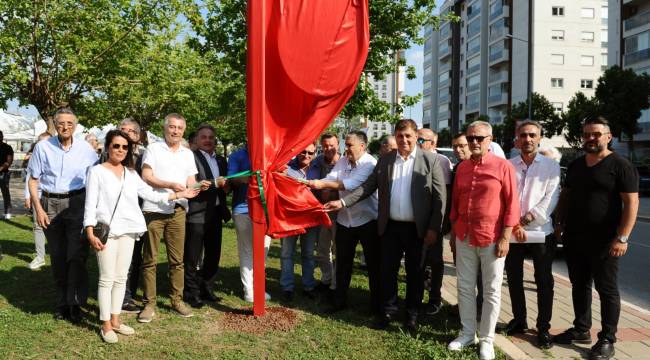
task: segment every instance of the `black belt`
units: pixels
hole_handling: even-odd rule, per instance
[[[42,191],[42,196],[44,197],[58,199],[62,199],[69,198],[75,195],[84,193],[85,192],[85,188],[81,188],[81,189],[72,190],[72,191],[64,193],[50,193],[46,191]]]

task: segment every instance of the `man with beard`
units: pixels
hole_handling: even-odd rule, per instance
[[[556,336],[553,341],[559,344],[591,343],[590,331],[592,323],[591,305],[593,280],[601,302],[601,319],[602,329],[598,334],[598,341],[590,350],[589,359],[610,359],[614,354],[617,326],[620,315],[620,297],[617,283],[618,261],[626,252],[628,238],[634,226],[639,205],[638,192],[639,177],[637,171],[628,160],[608,149],[612,136],[607,120],[602,117],[585,119],[582,136],[585,155],[575,160],[569,165],[555,225],[564,230],[562,238],[569,275],[572,286],[572,297],[575,317],[573,327]]]
[[[518,243],[512,244],[506,258],[505,267],[508,278],[508,285],[512,307],[513,319],[500,331],[505,331],[508,336],[525,332],[527,328],[527,318],[523,279],[523,263],[526,252],[532,256],[535,271],[534,276],[537,289],[537,332],[538,346],[543,349],[551,348],[550,323],[552,315],[554,281],[552,273],[552,264],[556,246],[551,217],[559,198],[560,168],[557,162],[537,152],[541,137],[542,126],[536,121],[526,120],[518,125],[516,141],[521,155],[509,160],[515,168],[520,201],[520,221],[512,232]],[[527,243],[527,231],[542,231],[546,236],[545,243]]]

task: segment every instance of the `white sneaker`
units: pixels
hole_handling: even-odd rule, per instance
[[[104,332],[102,328],[100,331],[100,332],[102,339],[107,343],[116,343],[118,342],[118,338],[116,333],[112,330],[105,333]]]
[[[121,324],[120,324],[119,328],[113,328],[113,331],[120,334],[125,335],[131,335],[135,334],[135,330],[129,326],[128,326],[123,323]]]
[[[480,342],[479,351],[479,358],[482,360],[490,360],[495,359],[495,353],[494,348],[492,342],[488,341],[482,341]]]
[[[41,267],[45,265],[45,260],[39,257],[36,257],[30,262],[29,267],[32,270],[37,270]]]
[[[10,220],[12,217],[10,213],[6,213],[4,217],[5,220]]]
[[[448,350],[453,351],[460,351],[465,347],[471,345],[473,345],[477,343],[477,339],[475,335],[473,334],[470,336],[461,333],[459,336],[448,344]]]
[[[246,292],[244,296],[244,300],[247,302],[252,303],[254,302],[254,299],[252,294]],[[269,292],[265,293],[265,300],[267,301],[271,300],[271,297],[269,293],[267,293]]]

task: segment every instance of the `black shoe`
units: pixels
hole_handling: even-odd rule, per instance
[[[203,301],[202,302],[199,298],[193,297],[195,298],[186,298],[185,301],[188,304],[193,308],[195,309],[199,309],[203,307],[205,305]]]
[[[69,307],[69,319],[71,323],[76,324],[80,323],[82,320],[82,315],[81,311],[80,306],[76,305],[73,305]]]
[[[319,282],[317,286],[313,289],[319,292],[326,293],[330,291],[330,288],[331,284],[327,284],[325,283]]]
[[[375,318],[373,325],[372,323],[372,328],[380,330],[384,330],[385,329],[389,326],[391,321],[393,320],[391,315],[389,314],[383,314]]]
[[[427,315],[434,315],[438,313],[442,308],[442,304],[439,302],[435,302],[437,303],[427,303],[424,307],[424,313]]]
[[[131,301],[128,302],[123,304],[122,307],[122,312],[125,313],[139,313],[142,309],[142,308],[133,302]]]
[[[56,308],[53,314],[53,318],[56,320],[64,320],[68,319],[69,315],[69,312],[67,308]]]
[[[285,302],[292,302],[293,298],[293,291],[285,290],[282,293],[282,300]]]
[[[527,329],[527,324],[523,323],[523,324],[519,322],[514,319],[511,319],[506,325],[498,326],[496,331],[504,333],[509,336],[511,336],[517,334],[524,334]]]
[[[316,298],[316,291],[312,289],[313,290],[304,290],[302,291],[302,295],[311,300],[317,299]]]
[[[221,300],[221,298],[215,295],[214,294],[212,291],[205,290],[200,292],[200,299],[205,301],[212,302],[220,302]]]
[[[548,331],[543,331],[538,333],[537,338],[537,346],[541,349],[545,349],[543,350],[550,349],[552,346],[552,338]]]
[[[591,336],[589,331],[582,332],[578,331],[574,328],[570,328],[565,331],[564,332],[553,337],[553,342],[558,344],[562,344],[569,345],[574,343],[583,344],[591,344]]]
[[[588,360],[607,360],[611,358],[615,355],[615,351],[614,344],[607,339],[600,339],[591,349],[589,353]]]
[[[418,328],[417,321],[417,315],[409,315],[406,320],[404,324],[404,327],[407,332],[413,335],[417,333]]]

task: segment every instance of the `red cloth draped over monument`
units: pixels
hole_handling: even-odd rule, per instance
[[[255,175],[251,177],[249,191],[249,211],[254,224],[254,313],[261,316],[264,312],[264,259],[263,234],[280,237],[304,232],[304,228],[322,224],[330,224],[330,220],[307,187],[279,173],[288,161],[316,139],[342,109],[354,92],[367,56],[369,40],[368,19],[368,0],[248,0],[247,122],[248,144],[252,170],[261,172],[263,190],[268,212],[267,224]]]

